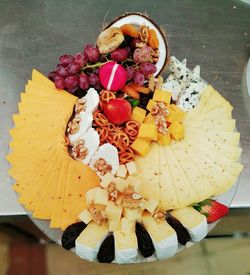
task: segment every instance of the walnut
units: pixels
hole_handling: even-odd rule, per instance
[[[79,98],[75,104],[75,111],[76,113],[80,113],[81,111],[85,111],[86,107],[86,102],[87,102],[85,98],[80,98],[80,100]]]
[[[106,160],[102,158],[100,158],[95,162],[94,167],[95,171],[100,172],[101,176],[104,176],[106,173],[111,171],[112,170],[112,166],[106,162]]]
[[[142,198],[140,194],[137,193],[130,189],[126,189],[123,193],[123,197],[122,202],[123,207],[125,207],[131,209],[140,208],[141,202],[142,202]]]
[[[166,116],[160,115],[156,115],[155,119],[155,123],[157,127],[159,133],[164,134],[162,135],[166,135],[168,133],[167,124],[165,117]]]
[[[106,220],[106,215],[104,210],[98,209],[98,207],[96,205],[92,204],[88,207],[88,209],[91,214],[93,221],[100,225],[104,223]]]
[[[82,119],[78,116],[75,116],[68,124],[67,133],[72,135],[76,133],[80,130],[80,126],[79,124],[81,120]]]
[[[163,116],[167,116],[169,114],[169,110],[168,109],[163,102],[159,102],[155,104],[154,105],[151,111],[151,114],[154,116],[158,115]]]
[[[72,154],[71,154],[74,159],[82,160],[85,159],[88,154],[88,150],[85,146],[84,148],[85,141],[82,139],[79,140],[75,143],[74,144],[72,148]]]
[[[140,28],[140,37],[141,41],[145,43],[146,44],[148,43],[149,37],[149,27],[145,26],[145,24],[143,24]]]
[[[157,209],[153,214],[153,218],[159,223],[165,220],[165,212],[163,210]]]

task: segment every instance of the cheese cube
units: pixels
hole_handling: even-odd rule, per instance
[[[162,146],[166,146],[170,144],[171,142],[171,136],[169,132],[165,135],[164,135],[160,133],[158,133],[157,143]]]
[[[122,178],[126,178],[127,174],[127,169],[125,165],[124,164],[120,164],[122,165],[119,165],[119,167],[116,173],[116,176]]]
[[[100,188],[98,187],[94,188],[93,188],[87,191],[85,195],[87,205],[89,205],[94,202],[95,194],[97,188]]]
[[[120,178],[115,178],[114,182],[115,184],[116,189],[120,192],[123,192],[128,186],[128,184],[127,180]]]
[[[138,170],[137,171],[136,163],[133,161],[129,161],[131,162],[126,163],[126,167],[129,175],[133,175],[137,174]]]
[[[144,121],[146,114],[146,110],[142,108],[138,107],[135,107],[133,110],[131,120],[138,121],[136,122],[142,123]]]
[[[177,141],[181,140],[184,136],[184,129],[183,125],[176,121],[174,121],[168,128],[171,135],[173,139],[177,140]]]
[[[119,221],[121,218],[122,211],[122,207],[120,207],[114,204],[113,202],[109,201],[107,204],[107,206],[105,210],[106,215],[109,220],[114,221]]]
[[[101,181],[100,185],[104,188],[106,189],[109,185],[109,184],[113,182],[115,177],[114,176],[114,175],[109,172],[107,173],[103,176],[100,176]]]
[[[78,216],[80,220],[84,222],[86,224],[87,224],[92,220],[92,216],[90,212],[89,213],[88,209],[86,209],[80,213],[79,216]]]
[[[94,203],[96,204],[107,205],[108,201],[108,191],[105,189],[103,189],[99,187],[98,189],[97,187],[94,195]]]
[[[131,147],[135,152],[136,153],[141,156],[144,157],[149,153],[150,147],[150,141],[144,140],[146,139],[141,139],[137,138],[131,145]]]
[[[119,230],[120,230],[121,224],[121,222],[119,221],[109,221],[109,231],[112,232]]]
[[[150,198],[148,201],[144,201],[142,204],[142,208],[147,210],[151,213],[153,213],[157,207],[158,205],[158,201],[155,200]]]
[[[158,101],[163,102],[167,104],[170,104],[171,98],[171,92],[165,91],[167,90],[162,90],[156,89],[154,93],[153,99],[154,101]]]
[[[135,230],[135,221],[127,219],[128,218],[123,217],[121,220],[121,232],[126,233],[130,232]]]
[[[154,124],[155,123],[155,119],[152,115],[151,113],[148,113],[144,120],[144,123],[150,124]]]
[[[175,122],[173,121],[181,122],[183,121],[185,114],[185,112],[179,108],[179,107],[174,104],[171,104],[169,110],[169,114],[167,115],[166,120],[169,122]]]
[[[150,124],[142,123],[139,130],[138,137],[139,138],[143,138],[149,140],[157,140],[158,133],[157,126],[154,124]]]
[[[147,110],[151,112],[151,111],[153,107],[156,103],[154,100],[150,99],[148,102],[147,106],[146,107]]]
[[[135,221],[136,220],[140,220],[141,218],[142,213],[140,208],[136,209],[134,209],[124,208],[123,211],[123,216],[129,220]]]

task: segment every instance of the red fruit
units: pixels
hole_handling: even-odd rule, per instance
[[[196,206],[193,207],[200,212],[200,213],[205,215],[208,223],[212,223],[216,221],[224,216],[228,214],[229,210],[230,209],[226,206],[216,201],[211,199],[207,199],[200,203]]]
[[[126,122],[131,119],[131,116],[132,108],[129,102],[126,100],[122,98],[114,98],[116,99],[112,99],[105,105],[104,106],[104,113],[110,122],[116,124],[116,125],[120,125]]]

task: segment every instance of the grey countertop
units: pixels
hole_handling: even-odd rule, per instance
[[[237,208],[250,206],[250,99],[246,88],[245,69],[250,53],[250,6],[239,1],[220,0],[216,1],[212,0],[158,1],[146,0],[142,1],[98,0],[89,1],[83,0],[72,1],[60,0],[55,1],[47,0],[11,0],[1,0],[0,5],[0,168],[0,215],[24,214],[23,210],[17,203],[15,194],[11,191],[11,180],[7,174],[8,166],[5,157],[8,151],[8,131],[12,126],[11,115],[17,111],[17,102],[26,82],[30,78],[32,67],[46,73],[54,68],[59,55],[66,53],[73,53],[81,51],[85,43],[94,43],[97,36],[101,29],[104,22],[108,22],[113,18],[127,11],[137,11],[146,12],[166,30],[168,34],[171,54],[180,59],[187,58],[189,67],[193,68],[196,64],[201,64],[201,75],[228,99],[234,107],[233,115],[237,120],[237,127],[241,134],[241,143],[243,148],[242,163],[246,166],[240,177],[237,192],[231,206]]]

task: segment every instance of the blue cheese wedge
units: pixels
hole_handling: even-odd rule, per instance
[[[155,248],[156,256],[159,260],[162,260],[168,258],[172,256],[177,252],[178,246],[177,236],[176,233],[172,227],[164,220],[159,222],[154,219],[150,213],[145,213],[142,217],[142,221],[144,226],[150,235],[152,241]]]
[[[207,236],[208,228],[206,217],[197,211],[192,207],[186,207],[181,209],[175,210],[173,210],[170,214],[178,220],[188,231],[191,237],[192,241],[197,242],[198,242]]]
[[[106,223],[99,225],[93,221],[88,224],[88,225],[82,232],[78,237],[75,242],[76,248],[76,254],[80,257],[87,260],[92,261],[96,259],[101,244],[108,234],[108,224]]]

